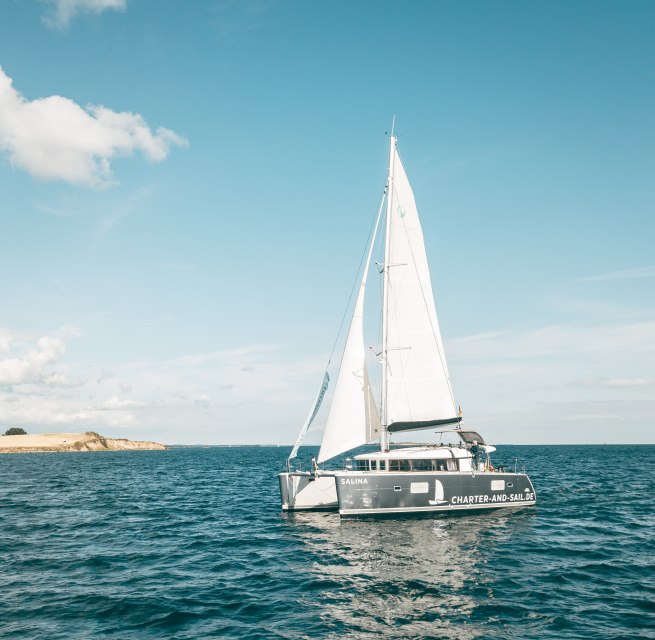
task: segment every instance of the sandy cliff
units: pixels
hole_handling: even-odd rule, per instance
[[[119,438],[106,438],[94,432],[80,433],[32,434],[23,435],[0,436],[0,453],[39,452],[59,452],[129,450],[162,450],[167,448],[166,446],[155,442],[135,441]]]

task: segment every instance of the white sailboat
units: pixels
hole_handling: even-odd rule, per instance
[[[456,407],[438,322],[424,240],[413,192],[397,150],[397,138],[391,133],[389,167],[385,196],[378,213],[348,333],[317,461],[311,471],[292,471],[290,465],[310,424],[318,411],[330,379],[326,373],[320,391],[289,458],[289,469],[279,475],[283,510],[337,509],[344,515],[487,508],[534,504],[536,498],[531,482],[525,473],[509,473],[493,470],[488,456],[495,448],[487,445],[477,432],[460,428],[461,414]],[[383,210],[385,238],[383,272],[380,410],[376,404],[367,369],[364,336],[364,301],[375,239],[379,231]],[[393,449],[390,445],[390,434],[436,427],[443,434],[456,435],[455,443]],[[380,452],[356,456],[340,471],[322,470],[319,465],[356,448],[376,441],[380,443]]]

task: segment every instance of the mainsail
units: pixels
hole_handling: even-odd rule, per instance
[[[423,236],[413,192],[396,148],[396,139],[392,135],[390,161],[390,181],[387,219],[388,229],[386,307],[386,411],[384,416],[388,431],[393,432],[459,421],[453,395],[437,318]]]

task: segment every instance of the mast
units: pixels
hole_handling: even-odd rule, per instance
[[[389,433],[387,429],[389,423],[387,393],[388,363],[388,302],[390,239],[391,218],[393,202],[393,179],[396,138],[394,134],[395,117],[394,115],[390,140],[389,167],[387,185],[387,201],[386,220],[385,249],[383,279],[382,339],[382,375],[380,448],[382,452],[387,452],[389,448]]]

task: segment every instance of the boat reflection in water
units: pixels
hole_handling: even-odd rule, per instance
[[[485,571],[485,566],[498,543],[518,535],[533,514],[523,511],[503,512],[493,511],[470,516],[426,518],[342,519],[336,513],[296,512],[285,515],[290,530],[309,552],[312,596],[323,624],[334,630],[332,637],[354,637],[474,639],[489,635],[488,614],[481,614],[476,624],[476,608],[489,603],[493,586]]]

